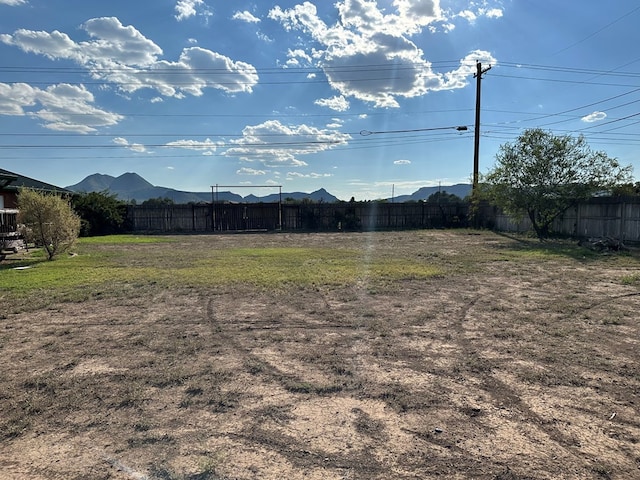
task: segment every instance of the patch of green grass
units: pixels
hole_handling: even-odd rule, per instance
[[[632,274],[626,275],[621,278],[621,283],[624,285],[636,286],[640,285],[640,273],[636,273]]]
[[[124,234],[120,235],[99,236],[91,237],[83,237],[78,240],[78,245],[115,245],[138,244],[172,243],[176,241],[173,238],[164,236],[136,235],[130,234]]]
[[[298,288],[366,284],[371,295],[404,280],[424,280],[447,275],[466,274],[483,270],[485,265],[499,261],[532,263],[556,262],[565,259],[582,262],[591,253],[568,241],[540,242],[536,240],[504,238],[486,232],[470,238],[471,248],[452,250],[437,236],[432,243],[425,241],[426,233],[404,234],[401,244],[383,243],[384,235],[374,249],[368,241],[364,244],[361,236],[345,237],[345,241],[322,245],[297,241],[303,237],[290,239],[289,243],[281,242],[281,237],[266,236],[259,239],[258,247],[246,247],[255,242],[255,237],[225,237],[120,235],[79,239],[74,256],[62,255],[53,261],[46,261],[41,251],[35,250],[0,265],[0,301],[13,307],[11,312],[43,307],[58,302],[79,302],[98,297],[120,297],[124,298],[151,293],[162,288],[207,288],[224,286],[245,285],[266,289]],[[629,265],[634,256],[597,256],[592,261]],[[640,273],[622,278],[624,284],[640,284]],[[421,239],[420,246],[412,247],[416,236]],[[452,238],[462,234],[451,231]],[[17,270],[16,266],[29,268]]]
[[[205,258],[201,258],[194,266],[176,271],[176,275],[184,282],[199,285],[239,283],[268,287],[275,287],[291,284],[301,286],[322,284],[327,285],[344,285],[367,279],[397,280],[402,279],[428,278],[444,273],[439,267],[421,264],[401,258],[364,258],[362,252],[325,248],[277,248],[241,249],[230,249],[216,252]]]
[[[270,289],[289,286],[302,287],[316,285],[346,285],[365,280],[369,282],[427,278],[444,274],[440,267],[398,256],[365,254],[361,251],[327,247],[211,248],[210,244],[186,239],[185,244],[176,249],[175,243],[162,237],[122,236],[85,238],[79,242],[76,255],[63,255],[53,261],[47,261],[34,250],[19,264],[30,268],[15,269],[16,264],[3,266],[0,275],[0,300],[21,299],[22,307],[46,305],[47,301],[83,301],[94,296],[128,296],[149,288],[192,287],[205,287],[240,284]]]

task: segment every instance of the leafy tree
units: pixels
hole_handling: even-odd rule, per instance
[[[463,200],[458,196],[454,194],[447,193],[445,189],[442,191],[435,192],[428,197],[426,201],[428,203],[444,204],[455,203],[459,203]]]
[[[633,183],[629,182],[628,183],[624,183],[617,186],[613,188],[612,193],[615,196],[640,196],[640,182]]]
[[[174,205],[175,202],[171,198],[167,197],[159,197],[155,198],[151,198],[143,201],[141,205],[150,206],[165,206]]]
[[[496,157],[496,166],[485,176],[486,189],[489,199],[509,213],[521,217],[527,214],[538,237],[543,238],[548,236],[553,221],[575,203],[602,192],[609,191],[616,185],[629,180],[631,172],[631,166],[622,167],[617,160],[600,151],[592,151],[583,136],[575,138],[568,135],[556,135],[540,129],[526,130],[514,143],[507,143],[501,146]]]
[[[126,230],[125,222],[126,216],[126,203],[117,199],[116,195],[110,193],[106,192],[93,192],[74,195],[72,199],[72,204],[76,212],[80,216],[82,221],[80,236],[105,235],[120,233]]]
[[[44,247],[48,255],[48,259],[52,260],[57,254],[62,253],[70,249],[78,237],[80,226],[80,219],[74,211],[68,201],[57,195],[40,193],[30,189],[21,189],[18,198],[19,221],[31,231],[36,242]]]

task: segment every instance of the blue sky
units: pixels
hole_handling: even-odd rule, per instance
[[[512,0],[394,0],[278,1],[178,0],[83,2],[56,0],[0,0],[0,167],[61,186],[75,184],[94,172],[114,176],[134,171],[155,185],[190,191],[210,191],[212,185],[275,186],[270,189],[232,188],[241,195],[273,193],[280,184],[284,191],[312,191],[322,187],[342,199],[365,200],[412,193],[420,187],[470,182],[472,175],[477,61],[491,69],[482,77],[481,174],[491,168],[500,144],[514,140],[526,128],[540,127],[559,134],[584,135],[590,146],[639,169],[640,123],[640,8],[635,0],[602,1]]]

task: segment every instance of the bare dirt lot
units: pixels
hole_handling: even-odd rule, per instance
[[[148,285],[124,294],[19,309],[0,318],[0,479],[150,479],[170,480],[245,479],[624,479],[640,478],[640,260],[638,254],[584,255],[575,247],[548,250],[535,243],[489,233],[424,231],[346,234],[179,236],[179,251],[277,245],[347,248],[399,256],[440,266],[444,273],[425,279],[407,278],[392,282],[364,276],[351,285],[322,284],[263,289],[246,285],[187,288]],[[139,245],[139,256],[149,255],[148,246]]]

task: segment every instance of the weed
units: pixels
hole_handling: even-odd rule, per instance
[[[621,282],[623,285],[627,285],[632,286],[640,285],[640,273],[636,273],[632,274],[626,275],[621,278]]]

